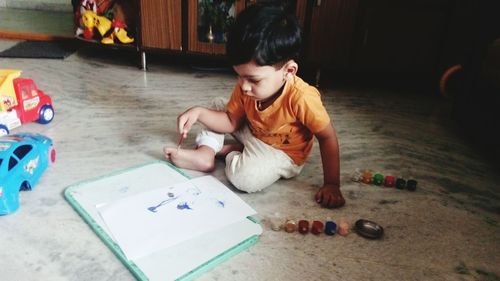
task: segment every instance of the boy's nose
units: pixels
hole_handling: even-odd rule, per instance
[[[247,83],[242,83],[241,86],[242,91],[245,93],[247,93],[251,91],[251,89],[250,85],[246,84]]]

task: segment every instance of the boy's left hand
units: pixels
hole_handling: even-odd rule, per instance
[[[322,187],[319,190],[316,194],[315,197],[316,202],[327,208],[337,208],[341,207],[345,204],[345,200],[340,190],[340,187],[335,185],[329,184],[327,184]]]

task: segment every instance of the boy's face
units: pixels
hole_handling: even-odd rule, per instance
[[[264,100],[272,96],[283,86],[287,72],[286,69],[286,64],[278,68],[274,66],[259,66],[253,60],[247,63],[235,66],[232,67],[238,75],[238,83],[243,93],[248,96],[252,97],[256,100]]]

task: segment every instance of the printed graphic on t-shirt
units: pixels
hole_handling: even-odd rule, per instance
[[[293,123],[286,123],[280,126],[276,129],[272,131],[254,124],[250,124],[250,128],[252,132],[256,137],[260,139],[266,143],[276,147],[282,147],[286,146],[302,144],[310,140],[311,134],[307,129],[298,122]]]

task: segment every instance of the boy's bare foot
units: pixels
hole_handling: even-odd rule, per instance
[[[170,161],[178,167],[188,169],[195,170],[203,172],[210,172],[214,170],[215,166],[215,152],[210,148],[206,146],[201,146],[193,150],[183,149],[179,149],[176,147],[164,147],[163,151],[166,159]]]
[[[244,146],[240,143],[234,143],[232,144],[227,144],[223,145],[222,149],[216,154],[216,157],[223,158],[225,158],[226,155],[233,151],[243,151]]]

